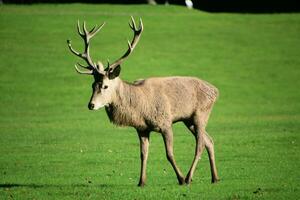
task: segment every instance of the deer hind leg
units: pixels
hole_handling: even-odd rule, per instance
[[[210,164],[211,171],[212,183],[216,183],[219,179],[217,173],[216,165],[215,163],[214,146],[213,141],[206,131],[205,128],[199,129],[204,133],[202,134],[205,147],[208,153]],[[191,168],[186,178],[186,183],[188,184],[192,181],[193,171],[191,170],[194,170],[193,165],[195,165],[198,163],[197,162],[200,158],[201,154],[203,150],[203,146],[202,145],[202,150],[199,151],[201,152],[197,154],[197,153],[199,146],[197,146],[198,142],[199,144],[199,139],[198,134],[195,129],[195,125],[191,122],[190,121],[186,121],[184,122],[187,127],[192,133],[195,136],[196,142],[196,148],[194,160],[192,164]]]
[[[138,186],[143,187],[145,185],[146,181],[146,169],[148,156],[149,142],[149,138],[150,132],[142,132],[138,131],[138,134],[140,142],[140,149],[141,165],[140,178]]]
[[[217,183],[219,180],[217,172],[215,160],[214,147],[213,141],[211,137],[210,137],[206,131],[205,130],[204,139],[205,145],[209,158],[210,165],[211,171],[211,178],[212,178],[211,182],[213,183]]]
[[[168,129],[162,132],[162,134],[164,141],[166,152],[167,158],[168,160],[171,164],[176,174],[179,184],[182,185],[185,183],[185,179],[180,170],[177,166],[176,163],[173,152],[173,133],[171,128]]]
[[[195,153],[193,161],[189,171],[185,179],[186,184],[190,184],[192,180],[193,175],[196,168],[198,162],[201,157],[205,145],[204,140],[204,134],[202,129],[197,127],[193,125],[193,130],[192,132],[195,137],[196,141]],[[188,129],[192,130],[190,128]],[[188,126],[190,127],[192,126]]]

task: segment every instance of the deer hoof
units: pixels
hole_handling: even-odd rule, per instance
[[[185,183],[185,178],[183,177],[179,178],[178,181],[179,185],[184,185]]]
[[[214,178],[216,179],[212,179],[211,183],[214,184],[218,183],[220,180],[219,178]]]
[[[143,182],[139,182],[138,187],[144,187],[145,185],[145,183]]]
[[[188,186],[192,181],[192,179],[188,177],[186,177],[185,182]]]

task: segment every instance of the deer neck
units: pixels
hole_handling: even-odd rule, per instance
[[[111,122],[117,125],[124,126],[130,126],[138,128],[138,127],[143,126],[142,119],[141,121],[141,116],[138,111],[140,106],[139,105],[139,94],[136,87],[135,86],[120,79],[120,82],[118,87],[117,88],[114,96],[111,103],[106,107],[106,111],[109,118]]]

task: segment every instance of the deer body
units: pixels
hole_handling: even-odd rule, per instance
[[[89,54],[89,49],[90,39],[102,28],[104,24],[97,28],[95,27],[89,32],[83,23],[83,32],[79,26],[79,21],[77,27],[79,35],[83,38],[85,45],[85,52],[79,53],[72,48],[70,39],[68,41],[69,49],[77,56],[85,60],[88,66],[78,65],[86,70],[84,71],[79,70],[77,64],[75,67],[78,73],[83,74],[93,75],[94,79],[93,88],[93,92],[88,106],[90,110],[96,110],[104,106],[110,120],[115,124],[121,126],[130,126],[135,128],[138,134],[140,142],[141,162],[141,170],[139,186],[144,186],[146,179],[146,170],[148,154],[150,132],[155,131],[161,133],[165,145],[167,158],[175,171],[179,184],[190,184],[196,167],[204,148],[207,150],[210,162],[212,182],[214,183],[218,181],[217,169],[215,164],[214,147],[212,140],[208,135],[205,129],[212,108],[218,96],[218,91],[216,87],[202,80],[191,77],[162,77],[150,78],[143,80],[139,80],[133,83],[127,83],[119,78],[121,68],[120,65],[132,52],[138,42],[143,29],[142,21],[140,19],[140,27],[138,29],[133,18],[130,25],[135,34],[132,41],[128,43],[128,49],[122,57],[104,69],[104,65],[100,61],[94,63]],[[181,120],[195,137],[196,145],[194,159],[189,171],[186,176],[183,175],[176,163],[173,152],[173,137],[172,124]]]
[[[110,105],[106,106],[106,111],[111,121],[117,125],[124,126],[131,126],[139,130],[161,131],[165,127],[169,127],[173,122],[189,120],[193,115],[199,111],[209,110],[214,102],[218,94],[218,92],[216,88],[208,83],[198,79],[189,77],[163,77],[161,78],[150,78],[145,80],[141,80],[136,83],[127,83],[119,79],[119,85]]]

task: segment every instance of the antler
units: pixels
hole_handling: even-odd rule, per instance
[[[131,15],[131,23],[129,23],[130,28],[133,30],[134,34],[134,36],[131,42],[128,41],[128,49],[124,55],[113,63],[114,64],[110,64],[112,65],[107,67],[109,67],[109,71],[113,71],[113,69],[119,65],[125,60],[127,59],[127,58],[132,52],[136,46],[140,38],[141,34],[143,30],[143,24],[141,18],[140,18],[139,22],[140,20],[139,28],[137,28],[134,18]]]
[[[71,40],[67,40],[68,46],[71,52],[77,56],[85,60],[88,66],[84,66],[79,63],[76,65],[75,63],[75,68],[78,73],[83,74],[87,74],[92,75],[94,72],[95,69],[98,73],[103,74],[104,68],[103,64],[102,64],[99,60],[97,64],[93,62],[90,56],[89,51],[89,47],[90,39],[98,33],[105,24],[105,22],[100,26],[98,27],[96,26],[91,29],[91,31],[89,31],[86,29],[86,25],[84,21],[83,24],[83,31],[81,30],[79,20],[78,21],[77,26],[77,30],[79,34],[84,41],[85,47],[85,51],[82,53],[80,53],[73,49],[71,45]],[[82,71],[78,69],[78,66],[83,68],[87,70],[83,71]]]

